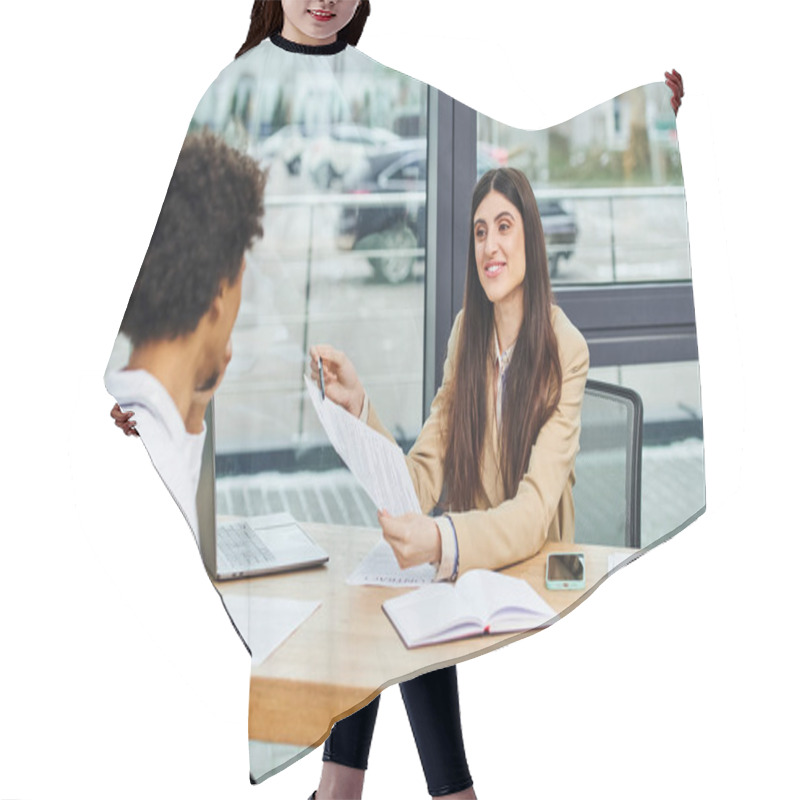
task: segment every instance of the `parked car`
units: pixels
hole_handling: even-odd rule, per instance
[[[262,164],[267,166],[276,160],[282,160],[290,174],[295,175],[299,174],[304,153],[309,146],[308,133],[303,125],[294,123],[282,127],[258,144],[255,151]]]
[[[574,214],[566,210],[558,200],[552,199],[546,199],[537,202],[545,238],[547,252],[550,278],[557,277],[560,261],[570,259],[574,252],[578,234],[578,228]]]
[[[426,209],[424,196],[410,197],[408,201],[399,203],[395,200],[381,203],[376,195],[391,193],[424,193],[426,185],[427,152],[425,139],[416,138],[400,140],[377,149],[344,176],[343,192],[358,195],[369,195],[376,200],[376,204],[342,207],[339,226],[340,246],[354,249],[391,251],[385,256],[369,256],[368,260],[378,277],[389,283],[399,283],[410,277],[418,255],[398,252],[423,247],[426,237]]]
[[[304,156],[303,170],[309,173],[318,187],[328,189],[335,182],[341,180],[347,172],[364,157],[365,153],[370,153],[376,148],[398,141],[400,137],[391,131],[380,127],[369,127],[348,123],[341,123],[331,127],[327,134],[315,137]]]
[[[255,151],[265,165],[277,159],[282,160],[291,175],[308,175],[319,188],[327,189],[376,148],[397,141],[400,137],[389,130],[345,123],[328,126],[310,127],[301,123],[293,123],[282,127],[261,143]]]
[[[415,261],[423,255],[426,244],[426,201],[411,197],[407,202],[394,201],[372,205],[344,206],[341,212],[339,228],[339,245],[344,248],[392,251],[385,256],[370,255],[368,261],[379,278],[391,284],[403,282],[411,276]],[[369,157],[344,177],[343,191],[357,195],[376,195],[401,192],[424,192],[426,188],[427,154],[425,139],[405,139],[374,151]],[[574,251],[578,230],[574,215],[565,210],[558,200],[544,200],[538,204],[545,235],[551,277],[557,275],[559,260],[570,258]],[[478,174],[502,165],[502,152],[478,145]]]

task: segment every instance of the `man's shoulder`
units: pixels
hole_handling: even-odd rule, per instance
[[[189,434],[174,402],[164,386],[151,374],[144,370],[121,370],[106,374],[105,383],[107,389],[124,411],[133,411],[137,429],[153,465],[180,507],[197,536],[197,514],[195,504],[205,432],[201,434]]]
[[[162,384],[149,371],[140,370],[120,370],[108,373],[105,378],[106,389],[112,395],[123,411],[133,411],[137,422],[137,428],[144,437],[148,435],[173,438],[185,430],[178,410],[169,394]]]

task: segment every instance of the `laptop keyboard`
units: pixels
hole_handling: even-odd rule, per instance
[[[227,571],[245,569],[269,564],[275,561],[275,556],[269,548],[253,531],[247,522],[237,521],[217,525],[217,537],[218,559],[221,563],[217,566]]]

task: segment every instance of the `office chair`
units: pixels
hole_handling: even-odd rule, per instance
[[[604,382],[587,380],[581,420],[580,450],[576,460],[576,483],[573,488],[576,516],[575,542],[641,548],[641,477],[643,422],[643,405],[640,396],[633,390]]]

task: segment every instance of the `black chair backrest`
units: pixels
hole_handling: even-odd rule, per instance
[[[588,380],[582,409],[580,451],[576,460],[576,484],[573,491],[576,510],[576,525],[575,538],[576,542],[640,548],[641,544],[641,480],[643,408],[641,397],[631,389],[595,380]]]

